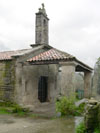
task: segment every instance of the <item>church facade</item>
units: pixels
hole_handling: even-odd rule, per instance
[[[43,113],[47,113],[50,114],[51,112],[55,112],[55,99],[60,95],[70,96],[74,94],[75,92],[75,72],[84,72],[84,97],[88,97],[87,98],[91,96],[91,78],[92,68],[80,61],[75,57],[67,53],[54,48],[53,47],[49,45],[49,37],[48,33],[49,23],[49,19],[47,15],[43,4],[42,3],[42,9],[41,7],[36,15],[35,37],[35,44],[32,44],[30,49],[25,49],[13,51],[0,52],[0,100],[13,101],[19,104],[30,108],[35,112]]]

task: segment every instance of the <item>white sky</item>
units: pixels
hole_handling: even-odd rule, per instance
[[[7,50],[19,49],[28,48],[30,44],[34,44],[35,42],[35,14],[41,6],[41,3],[44,3],[45,5],[48,16],[50,18],[49,29],[49,44],[54,47],[69,53],[75,56],[82,61],[93,67],[98,57],[100,57],[100,0],[0,0],[0,51]]]

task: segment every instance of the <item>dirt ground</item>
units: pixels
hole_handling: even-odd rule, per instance
[[[41,118],[35,119],[37,118],[28,118],[30,117],[22,118],[16,117],[9,115],[0,115],[0,133],[74,133],[75,129],[74,128],[74,123],[73,119],[70,119],[66,121],[67,120],[59,119],[45,119]]]

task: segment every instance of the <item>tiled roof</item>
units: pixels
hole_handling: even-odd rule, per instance
[[[31,62],[43,61],[47,61],[58,60],[67,60],[75,58],[75,57],[69,54],[63,52],[53,48],[45,52],[41,53],[40,54],[29,59],[26,61]]]
[[[0,52],[0,60],[11,60],[12,58],[12,56],[16,56],[25,54],[27,52],[31,50],[29,49],[22,49],[24,50],[20,50],[10,51]]]
[[[78,60],[76,60],[78,59],[73,56],[69,54],[58,50],[54,48],[53,48],[49,50],[39,54],[39,55],[33,57],[27,60],[29,62],[34,64],[35,63],[43,63],[43,61],[47,61],[45,62],[49,61],[53,62],[51,61],[58,61],[56,60],[61,61],[68,61],[73,60],[77,62],[78,64],[79,62],[79,66],[80,64],[82,68],[83,67],[87,70],[92,71],[93,69],[87,65],[82,62]]]
[[[13,57],[20,56],[27,54],[28,54],[37,50],[41,49],[45,47],[44,45],[33,45],[32,43],[32,46],[31,44],[32,48],[19,50],[12,51],[8,51],[0,52],[0,61],[7,60],[11,60]],[[48,46],[48,47],[52,47],[50,46]],[[47,46],[46,46],[46,47],[47,47]]]

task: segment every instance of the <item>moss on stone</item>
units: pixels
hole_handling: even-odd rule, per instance
[[[14,63],[15,65],[14,61],[2,61],[4,62],[0,62],[1,63],[0,68],[0,76],[1,74],[0,79],[0,99],[3,99],[8,100],[13,99],[14,95],[15,81],[15,67]]]

